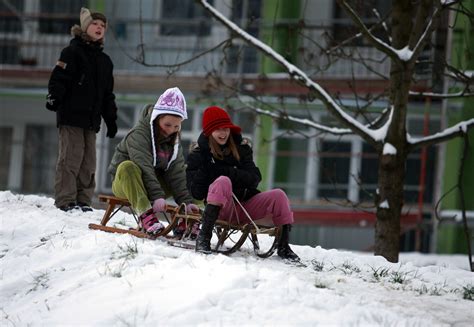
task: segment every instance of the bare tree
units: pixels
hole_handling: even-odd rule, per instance
[[[205,0],[197,0],[208,12],[225,26],[233,37],[240,38],[263,54],[282,66],[290,78],[298,82],[308,90],[311,96],[322,101],[326,109],[341,124],[342,128],[336,128],[305,120],[300,122],[327,133],[340,134],[355,133],[375,148],[379,158],[378,177],[378,192],[375,200],[377,221],[375,228],[375,255],[381,255],[391,262],[398,262],[400,229],[400,219],[403,203],[403,188],[405,180],[406,163],[408,154],[418,148],[440,143],[456,137],[463,136],[474,126],[474,118],[464,121],[435,134],[420,138],[412,138],[406,131],[409,96],[419,96],[443,98],[465,96],[472,96],[472,77],[447,65],[445,71],[448,76],[464,83],[465,87],[454,94],[420,93],[410,91],[414,80],[416,65],[424,48],[430,41],[439,23],[440,17],[445,11],[455,8],[459,14],[468,14],[472,22],[472,13],[464,11],[462,7],[455,7],[462,1],[440,1],[428,0],[416,1],[406,0],[394,1],[390,14],[384,19],[380,18],[380,26],[389,26],[390,35],[387,42],[376,36],[371,28],[367,27],[348,1],[341,0],[337,1],[351,19],[355,28],[360,32],[353,37],[363,37],[374,47],[390,59],[391,67],[389,81],[388,97],[389,107],[373,122],[364,125],[357,119],[333,96],[301,69],[291,63],[269,46],[247,32],[224,16]],[[258,109],[258,113],[276,116],[275,112]],[[285,113],[285,119],[299,120]]]
[[[391,11],[384,17],[374,11],[376,22],[370,26],[366,25],[360,14],[351,6],[352,0],[337,0],[338,4],[350,19],[356,32],[347,39],[338,43],[331,42],[329,48],[314,41],[315,46],[320,49],[320,55],[328,58],[323,70],[332,64],[334,58],[349,59],[363,65],[369,70],[387,82],[387,89],[379,95],[368,95],[363,98],[367,104],[354,110],[345,106],[337,94],[331,94],[306,72],[289,61],[280,53],[230,20],[205,0],[195,0],[228,30],[228,39],[207,50],[201,52],[196,58],[215,50],[221,47],[223,55],[223,61],[227,61],[226,50],[236,39],[240,39],[263,55],[279,64],[290,80],[296,81],[307,92],[306,97],[309,101],[317,99],[323,103],[326,109],[338,122],[340,126],[328,126],[311,120],[294,117],[284,110],[272,109],[266,104],[264,109],[244,101],[242,88],[234,84],[227,84],[228,80],[217,72],[209,72],[210,83],[214,87],[225,87],[232,90],[245,105],[259,114],[287,120],[306,125],[319,131],[336,135],[356,134],[375,149],[378,157],[378,189],[375,197],[376,217],[374,254],[382,256],[392,262],[398,262],[400,233],[401,229],[400,220],[403,204],[403,187],[405,182],[406,164],[408,155],[419,148],[438,144],[457,137],[465,136],[474,125],[474,119],[469,119],[449,127],[437,133],[419,138],[413,137],[406,131],[409,97],[417,97],[441,99],[473,96],[473,76],[451,65],[442,58],[428,63],[422,56],[424,49],[430,45],[441,20],[450,10],[459,15],[466,15],[472,27],[473,13],[463,6],[462,0],[401,0],[393,1]],[[416,67],[425,64],[431,65],[436,72],[458,86],[457,91],[452,93],[444,92],[439,93],[414,91],[416,80]],[[352,41],[362,38],[381,53],[382,59],[371,58],[348,50]],[[386,98],[388,106],[375,117],[363,114],[364,109],[379,98]],[[390,73],[386,76],[371,65],[379,60],[390,60]],[[149,66],[165,66],[146,63],[144,48],[139,46],[141,53],[137,61]],[[173,70],[195,59],[191,58],[180,63],[170,66]],[[362,99],[354,86],[353,96],[357,99]],[[379,37],[381,29],[385,34],[384,38]],[[358,77],[354,75],[353,78],[355,83]]]

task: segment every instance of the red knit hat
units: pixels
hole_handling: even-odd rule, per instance
[[[223,109],[217,106],[213,106],[206,109],[203,114],[202,124],[204,135],[209,136],[213,133],[212,132],[220,128],[230,128],[231,133],[236,134],[241,134],[241,127],[237,126],[232,123],[230,117],[227,112]]]

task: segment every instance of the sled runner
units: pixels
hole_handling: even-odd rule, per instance
[[[106,210],[100,224],[89,223],[89,228],[91,229],[114,233],[130,234],[139,238],[156,239],[161,239],[166,241],[171,245],[187,248],[194,249],[194,242],[190,241],[191,229],[194,223],[200,223],[201,218],[201,214],[187,213],[184,212],[184,205],[175,207],[169,206],[161,219],[168,223],[166,227],[159,233],[155,235],[147,234],[141,227],[136,212],[132,209],[128,200],[107,195],[99,195],[99,200],[107,204]],[[225,254],[230,254],[240,249],[247,240],[250,240],[255,254],[261,258],[265,258],[271,256],[277,248],[278,242],[280,235],[280,228],[275,226],[266,226],[253,223],[240,225],[221,220],[217,220],[215,225],[214,232],[218,239],[217,244],[213,245],[213,251]],[[127,208],[134,217],[137,227],[128,229],[107,225],[114,215],[123,208]],[[258,235],[267,235],[274,238],[271,245],[268,249],[262,250],[258,239]],[[183,218],[186,228],[183,234],[179,238],[171,232]]]

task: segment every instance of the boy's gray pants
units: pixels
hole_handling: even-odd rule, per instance
[[[82,128],[69,126],[59,126],[59,150],[56,168],[55,187],[55,204],[57,208],[65,206],[71,203],[81,202],[90,205],[94,193],[95,185],[96,155],[96,135],[95,131],[87,130]]]

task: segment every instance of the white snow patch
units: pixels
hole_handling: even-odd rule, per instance
[[[389,209],[389,204],[387,200],[384,200],[383,202],[379,204],[379,208],[388,209]]]
[[[385,143],[384,145],[383,152],[384,155],[395,155],[397,154],[397,150],[393,145],[389,143]]]
[[[408,48],[410,47],[406,46],[404,48],[400,49],[393,49],[394,51],[402,61],[410,61],[413,55],[413,51]]]
[[[73,212],[65,213],[55,208],[53,199],[43,196],[14,194],[4,190],[0,195],[0,302],[2,321],[8,326],[47,326],[70,325],[97,326],[150,326],[161,325],[226,326],[230,325],[367,326],[431,326],[436,325],[461,326],[474,319],[473,302],[463,299],[463,287],[472,287],[474,281],[468,266],[467,256],[428,255],[417,253],[400,253],[400,263],[393,264],[371,253],[362,253],[317,247],[290,245],[307,267],[298,267],[283,263],[276,254],[266,260],[256,257],[247,241],[241,250],[230,256],[218,254],[202,255],[190,250],[171,246],[160,240],[153,241],[135,238],[130,235],[112,234],[88,229],[88,223],[99,223],[105,210],[95,210],[91,213]],[[126,228],[135,224],[130,214],[121,211],[109,222]],[[259,237],[262,249],[271,245],[272,238]],[[403,284],[394,282],[395,274],[404,278]]]

